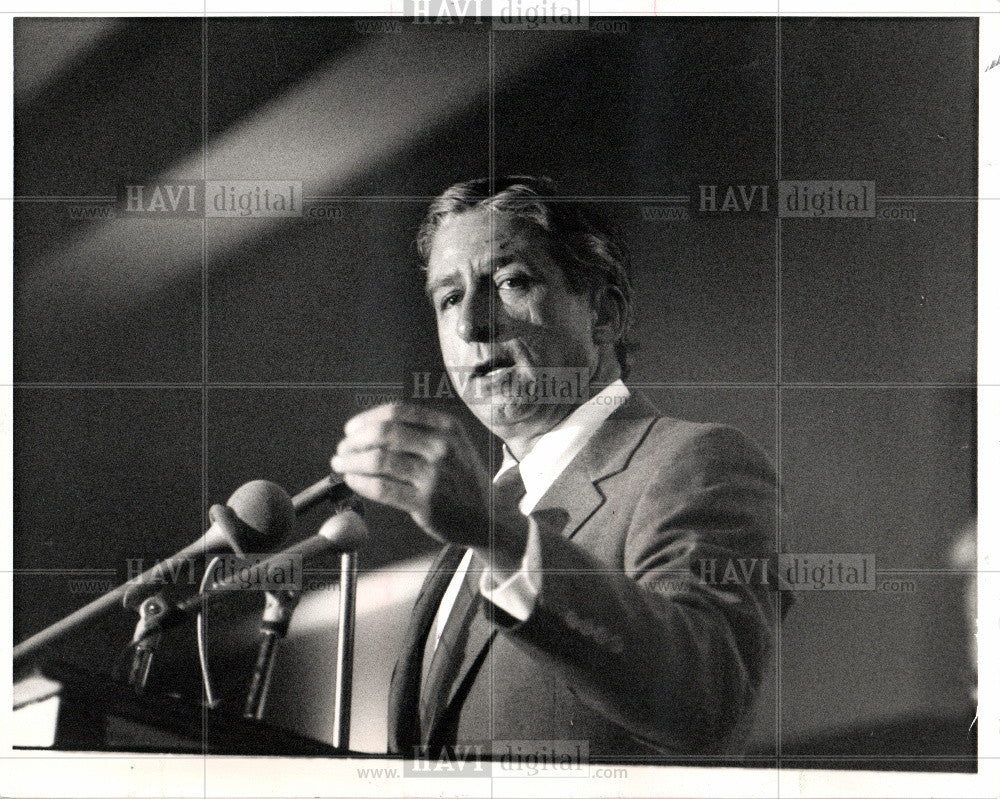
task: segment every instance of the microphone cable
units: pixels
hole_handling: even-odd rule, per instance
[[[198,611],[196,618],[196,634],[199,663],[206,704],[209,709],[215,709],[217,702],[213,695],[207,652],[206,631],[203,617],[204,605]],[[199,595],[204,594],[206,589],[208,580],[215,567],[222,559],[215,555],[209,563],[202,576],[199,588]]]

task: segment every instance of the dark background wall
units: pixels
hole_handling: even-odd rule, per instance
[[[779,542],[785,551],[872,553],[879,567],[915,581],[915,592],[803,593],[781,630],[780,665],[762,701],[759,744],[856,722],[961,709],[966,700],[960,578],[944,573],[955,532],[974,514],[975,204],[938,198],[976,196],[976,21],[971,19],[630,19],[624,33],[490,32],[488,25],[412,26],[374,36],[352,19],[20,20],[15,22],[15,268],[15,642],[91,599],[67,568],[124,580],[126,557],[163,558],[203,530],[206,507],[251,478],[267,477],[295,491],[321,476],[346,419],[382,396],[408,396],[415,371],[441,371],[431,313],[423,299],[412,237],[428,198],[456,180],[496,173],[548,173],[571,195],[592,197],[619,229],[633,254],[637,304],[635,385],[675,416],[735,423],[746,431],[778,462],[790,517]],[[114,197],[122,185],[163,177],[302,179],[307,196],[326,197],[337,218],[268,221],[175,219],[80,221],[69,208]],[[916,219],[775,220],[773,212],[648,222],[642,209],[706,183],[774,185],[775,178],[875,180],[877,194],[909,197]],[[361,555],[366,566],[385,566],[432,548],[407,518],[373,507],[368,520],[381,535]],[[134,622],[122,616],[60,648],[66,657],[108,668]],[[187,632],[162,682],[198,695]],[[77,42],[69,57],[44,61],[36,53]]]

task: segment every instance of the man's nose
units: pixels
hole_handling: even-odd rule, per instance
[[[500,299],[494,294],[487,291],[477,290],[468,293],[463,299],[460,316],[457,326],[458,335],[464,340],[471,343],[486,342],[496,339],[502,335],[501,325],[505,315]]]

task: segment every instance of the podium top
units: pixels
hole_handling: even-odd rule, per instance
[[[14,684],[15,718],[51,719],[53,728],[40,738],[51,740],[51,745],[39,744],[37,722],[32,736],[15,742],[15,748],[46,748],[55,750],[177,753],[224,755],[351,757],[369,758],[374,755],[340,749],[267,723],[245,718],[231,711],[209,708],[180,698],[155,694],[136,695],[131,686],[61,663],[47,663]],[[37,712],[44,705],[53,710],[58,702],[57,712]]]

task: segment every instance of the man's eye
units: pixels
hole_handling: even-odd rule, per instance
[[[502,279],[497,285],[498,289],[503,289],[524,290],[528,288],[530,284],[530,280],[528,276],[524,275],[516,275]]]
[[[460,297],[457,292],[453,292],[447,294],[440,298],[439,303],[440,310],[446,309],[458,303]]]

